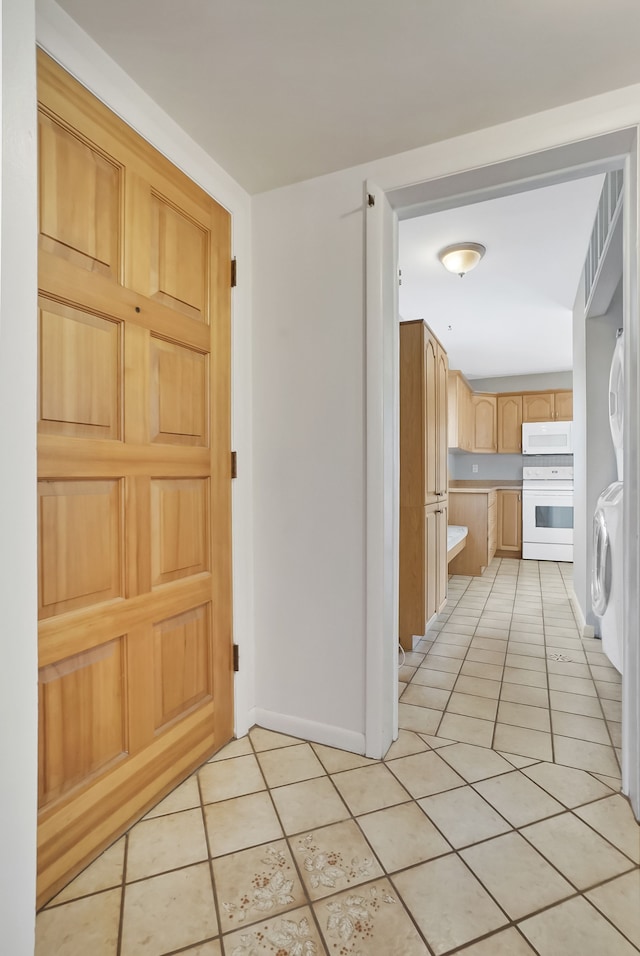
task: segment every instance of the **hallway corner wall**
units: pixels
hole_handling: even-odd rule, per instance
[[[36,446],[37,214],[36,193],[35,24],[33,5],[23,0],[2,0],[2,64],[1,68],[2,122],[0,201],[0,449],[0,581],[2,616],[2,666],[0,670],[0,756],[3,778],[0,800],[0,917],[3,950],[13,956],[33,956],[35,912],[37,777],[37,663]]]

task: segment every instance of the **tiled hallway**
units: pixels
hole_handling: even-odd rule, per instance
[[[38,917],[36,956],[275,956],[440,956],[454,952],[470,956],[627,956],[640,953],[640,830],[625,799],[618,794],[619,774],[613,746],[619,727],[619,683],[591,641],[579,641],[559,565],[496,561],[482,579],[452,579],[449,604],[433,636],[410,655],[403,674],[400,738],[380,762],[255,728],[248,737],[233,742],[177,789],[63,891]]]
[[[449,582],[449,598],[444,612],[400,670],[400,698],[400,727],[571,766],[609,776],[614,786],[619,779],[619,755],[621,723],[621,677],[602,652],[600,640],[580,639],[569,595],[572,564],[496,559],[481,578],[453,576]]]

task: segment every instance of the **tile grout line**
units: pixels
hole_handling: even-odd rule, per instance
[[[120,956],[121,952],[124,926],[124,915],[126,884],[126,880],[128,861],[129,839],[129,831],[124,834],[125,843],[124,847],[122,871],[121,896],[116,952],[116,956]]]
[[[222,942],[222,926],[220,918],[220,910],[213,868],[213,860],[207,824],[200,774],[202,767],[195,770],[196,781],[200,802],[201,819],[204,832],[208,866],[212,890],[214,909],[218,931],[217,937],[220,941],[221,950],[224,956],[225,949]],[[208,766],[208,762],[204,766]]]

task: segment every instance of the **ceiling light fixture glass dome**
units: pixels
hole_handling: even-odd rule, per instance
[[[469,271],[475,268],[485,254],[486,250],[485,246],[479,243],[473,242],[465,242],[451,245],[444,248],[438,253],[438,257],[445,268],[452,273],[458,274],[461,277]]]

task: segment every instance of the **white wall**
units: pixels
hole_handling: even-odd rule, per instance
[[[313,734],[362,734],[365,693],[365,552],[363,518],[365,452],[364,435],[363,217],[364,181],[370,178],[387,191],[464,171],[473,166],[498,163],[635,124],[640,117],[640,87],[636,86],[434,145],[262,194],[253,199],[255,360],[254,384],[255,552],[255,609],[257,633],[257,712],[279,725]]]
[[[33,5],[25,0],[2,0],[2,102],[0,211],[0,605],[2,609],[0,687],[0,921],[1,949],[12,956],[31,956],[34,947],[36,777],[37,763],[36,492],[36,271],[35,58],[35,21]]]
[[[254,342],[254,462],[259,465],[255,472],[256,656],[258,714],[262,723],[336,743],[349,743],[348,738],[333,738],[331,728],[362,735],[364,728],[364,596],[365,474],[363,246],[362,182],[336,179],[334,189],[325,190],[319,180],[256,199],[262,228],[254,246]],[[278,721],[284,717],[296,718],[296,727]]]
[[[232,213],[232,251],[238,260],[238,286],[233,292],[232,364],[232,444],[238,455],[238,477],[233,486],[234,640],[240,645],[241,667],[235,683],[235,732],[241,736],[254,722],[255,684],[253,621],[252,486],[252,443],[251,420],[252,400],[251,275],[251,204],[249,195],[200,147],[52,0],[37,0],[37,43],[125,121]]]

